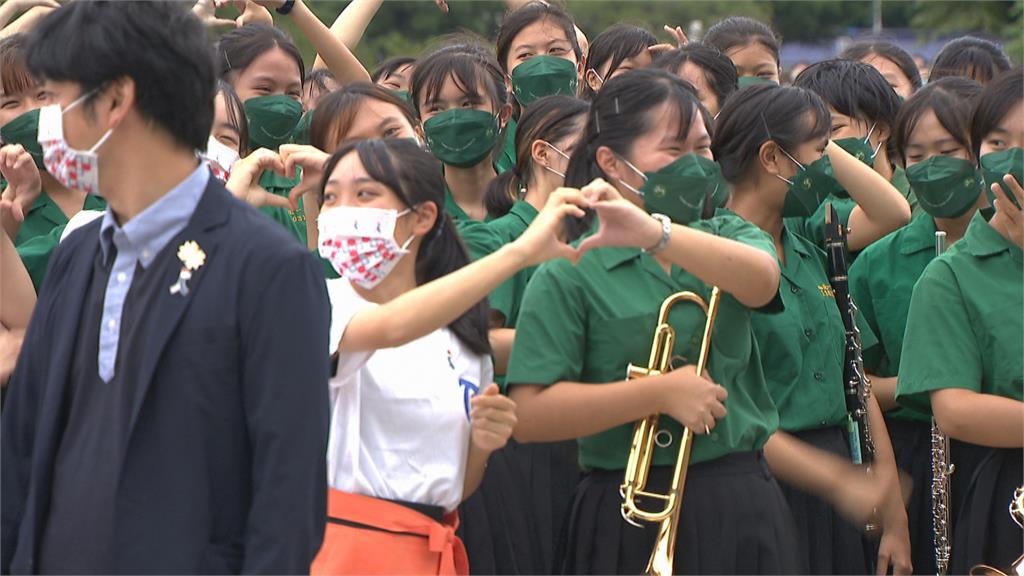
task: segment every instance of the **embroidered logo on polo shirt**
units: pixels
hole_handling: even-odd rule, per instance
[[[823,297],[835,298],[835,293],[832,287],[828,284],[820,284],[818,288]]]

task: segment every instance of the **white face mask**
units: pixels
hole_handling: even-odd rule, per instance
[[[66,187],[94,195],[99,195],[98,158],[96,152],[106,141],[114,130],[110,129],[88,151],[73,149],[64,138],[63,123],[63,114],[79,105],[97,90],[93,90],[81,96],[62,110],[60,105],[51,105],[40,108],[38,140],[43,152],[43,160],[46,170]]]
[[[238,152],[220,142],[211,135],[208,141],[207,148],[203,156],[216,166],[213,172],[219,176],[217,168],[225,175],[225,181],[230,174],[232,167],[240,158]]]
[[[398,218],[410,213],[410,208],[400,212],[396,210],[356,207],[337,207],[321,213],[318,219],[319,241],[319,255],[329,261],[338,274],[365,289],[371,289],[378,285],[395,267],[415,237],[411,236],[401,247],[394,239],[394,230]]]

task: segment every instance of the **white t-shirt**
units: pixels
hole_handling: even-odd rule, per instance
[[[462,500],[470,433],[469,398],[493,382],[493,367],[490,357],[481,357],[467,350],[449,329],[444,328],[400,347],[365,352],[339,353],[338,372],[330,381],[332,409],[328,455],[328,483],[334,489],[386,499],[438,506],[453,511]],[[345,279],[330,279],[327,286],[332,306],[331,353],[335,351],[348,323],[357,312],[376,305],[361,298]]]

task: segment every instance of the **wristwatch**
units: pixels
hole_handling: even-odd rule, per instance
[[[285,15],[289,14],[292,10],[295,4],[296,0],[286,0],[280,7],[276,8],[276,12],[280,14]]]
[[[660,240],[653,246],[642,250],[649,254],[654,254],[662,250],[668,245],[672,230],[672,223],[669,217],[665,215],[656,213],[651,215],[651,217],[659,221],[662,227],[662,232]]]

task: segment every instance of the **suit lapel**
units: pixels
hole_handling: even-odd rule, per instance
[[[188,225],[168,243],[167,248],[176,252],[184,242],[193,241],[202,249],[206,256],[205,262],[198,269],[191,271],[191,277],[188,281],[188,294],[171,293],[170,287],[178,281],[183,265],[176,255],[164,259],[153,272],[159,275],[159,290],[152,303],[150,325],[142,351],[139,376],[140,387],[134,397],[129,430],[133,430],[143,403],[153,380],[156,367],[190,303],[198,296],[210,266],[216,266],[215,260],[219,236],[211,232],[226,221],[230,210],[227,194],[219,182],[212,178]]]

